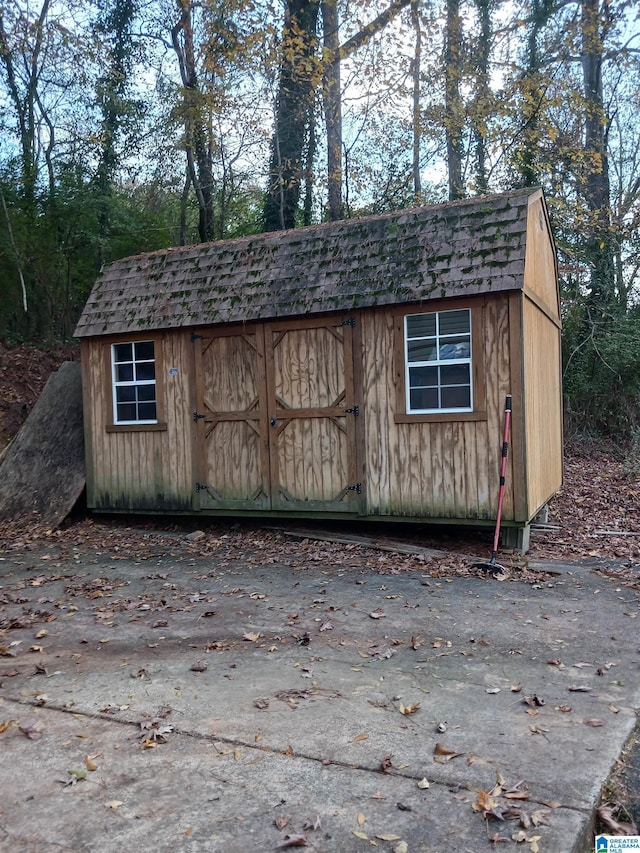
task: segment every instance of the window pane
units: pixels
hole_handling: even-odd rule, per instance
[[[136,398],[135,392],[136,392],[135,386],[120,386],[116,388],[116,399],[118,403],[122,403],[135,402]]]
[[[470,313],[469,309],[462,309],[462,310],[439,312],[439,330],[441,335],[445,335],[458,334],[470,331]]]
[[[408,341],[408,358],[409,362],[426,361],[433,361],[437,360],[437,350],[434,338],[425,340]]]
[[[469,358],[470,350],[470,344],[468,339],[446,339],[440,344],[439,353],[440,360],[466,359]]]
[[[126,421],[133,421],[137,420],[136,413],[136,403],[127,403],[125,404],[118,404],[117,409],[117,419],[119,422]]]
[[[146,385],[142,385],[137,387],[138,395],[138,400],[142,402],[155,401],[155,384],[150,384]]]
[[[442,385],[469,385],[470,381],[469,364],[464,364],[462,365],[452,365],[442,366],[440,369],[440,377]]]
[[[409,383],[411,388],[422,386],[429,386],[436,387],[438,384],[438,367],[414,367],[409,369]]]
[[[138,408],[139,416],[139,420],[156,420],[156,407],[155,403],[140,403]]]
[[[460,386],[458,387],[443,387],[441,392],[442,408],[469,408],[471,404],[470,401],[470,386]]]
[[[410,392],[410,404],[411,410],[424,409],[438,409],[438,390],[434,388],[432,389],[412,389]]]
[[[406,317],[407,329],[407,338],[434,336],[436,332],[436,313],[429,313],[423,314],[410,315]]]
[[[127,364],[117,364],[115,372],[117,382],[128,382],[133,380],[133,364],[129,363]]]
[[[155,379],[155,366],[154,362],[136,363],[136,381],[146,381]]]
[[[154,358],[154,341],[146,341],[144,342],[139,342],[135,344],[135,356],[136,360],[149,360]]]
[[[132,355],[132,344],[129,343],[125,344],[117,344],[113,346],[114,354],[114,361],[116,362],[131,361],[133,356]]]

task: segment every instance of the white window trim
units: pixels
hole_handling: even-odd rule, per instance
[[[153,425],[158,424],[157,413],[158,415],[157,363],[156,342],[151,339],[148,341],[119,341],[111,345],[112,402],[113,408],[113,422],[115,426],[138,425]],[[116,347],[125,344],[129,344],[133,347],[141,343],[153,343],[154,349],[154,359],[141,359],[139,363],[148,363],[153,362],[155,369],[155,378],[150,380],[116,381],[116,364],[121,364],[124,362],[116,362]],[[122,387],[139,387],[143,385],[153,385],[155,388],[155,393],[156,419],[118,420],[118,411],[117,388]],[[132,363],[136,363],[135,356]]]
[[[405,315],[403,323],[404,333],[405,388],[406,413],[411,415],[430,414],[445,414],[470,413],[474,411],[473,364],[473,321],[471,308],[456,308],[436,311],[427,311],[416,314]],[[432,314],[436,316],[437,339],[439,340],[439,316],[454,310],[466,310],[469,314],[469,357],[462,359],[438,359],[431,361],[409,362],[408,348],[409,340],[417,340],[408,336],[408,321],[410,317]],[[410,367],[436,367],[469,364],[469,381],[470,405],[464,407],[442,408],[412,408],[411,404]],[[441,386],[438,385],[438,396],[441,397]]]

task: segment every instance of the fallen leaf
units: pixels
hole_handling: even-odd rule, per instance
[[[359,826],[363,826],[365,824],[366,820],[365,815],[361,812],[360,811],[357,815],[357,822]]]
[[[303,824],[303,829],[307,830],[311,830],[318,831],[321,827],[321,820],[320,815],[316,815],[315,819],[311,820],[306,820]]]
[[[428,789],[430,786],[430,784],[426,778],[424,778],[417,783],[417,787],[420,789]]]
[[[5,732],[12,724],[16,722],[15,720],[9,720],[1,723],[0,724],[0,734]]]
[[[45,629],[41,629],[36,633],[35,637],[36,639],[40,639],[48,635],[48,631]]]
[[[438,763],[445,763],[450,760],[463,754],[450,749],[439,742],[437,742],[434,749],[434,760]]]
[[[404,706],[404,704],[400,702],[399,709],[400,713],[404,715],[410,715],[416,713],[419,709],[421,704],[422,703],[418,702],[408,706]]]
[[[383,772],[387,772],[393,768],[392,761],[393,756],[390,754],[382,758],[380,764],[380,768]]]
[[[274,820],[275,826],[281,831],[290,821],[290,816],[282,815],[278,815]]]
[[[549,810],[540,809],[535,811],[530,815],[531,821],[534,826],[547,825],[547,819],[549,815]]]
[[[261,634],[257,632],[246,632],[242,635],[243,640],[254,642],[258,640],[261,636]],[[293,846],[292,844],[288,846]],[[306,845],[306,840],[305,843]]]
[[[358,838],[362,840],[369,840],[367,835],[363,832],[359,831],[353,831],[353,835]]]
[[[72,778],[63,782],[64,786],[67,787],[76,785],[79,781],[86,781],[87,777],[87,773],[85,770],[81,770],[69,769],[67,772]]]
[[[514,693],[517,693],[521,692],[522,688],[522,684],[518,683],[518,684],[513,685],[510,687],[510,691]]]
[[[593,719],[588,719],[584,721],[584,725],[591,727],[600,727],[605,725],[604,721],[596,718],[591,718]]]
[[[419,636],[412,636],[411,639],[411,647],[413,650],[417,650],[421,647],[423,642],[421,637]]]
[[[382,609],[378,608],[369,614],[370,618],[377,619],[383,618],[386,615]]]
[[[610,804],[603,804],[596,810],[596,816],[599,821],[610,830],[612,834],[619,836],[633,836],[638,834],[638,829],[633,821],[619,821],[616,816],[617,811],[617,807]]]
[[[532,707],[541,707],[546,704],[544,699],[540,697],[536,694],[531,695],[533,696],[528,696],[524,697],[522,701],[528,705]]]
[[[308,846],[308,842],[305,836],[297,834],[299,835],[285,835],[283,841],[276,845],[276,849],[282,849],[291,847],[295,847]]]
[[[404,840],[400,840],[392,849],[392,853],[408,853],[408,845]]]
[[[204,672],[208,669],[208,665],[205,661],[201,660],[196,660],[198,661],[194,662],[190,668],[191,671],[196,672]]]
[[[484,693],[491,694],[496,694],[500,692],[500,688],[496,687],[491,687],[493,688],[487,688]]]
[[[41,737],[44,726],[41,722],[37,721],[37,722],[19,726],[19,730],[28,738],[32,740],[36,740]]]
[[[98,769],[97,766],[94,762],[92,756],[86,754],[85,761],[85,765],[88,771],[95,771]],[[98,756],[93,756],[96,757]]]
[[[381,833],[375,835],[375,838],[379,840],[390,842],[396,841],[400,841],[401,837],[396,834],[390,833]]]
[[[351,742],[354,743],[360,742],[368,739],[369,735],[365,733],[360,733],[353,738]]]
[[[615,714],[619,713],[619,708],[612,704],[611,704],[607,706],[610,711]]]
[[[477,792],[476,801],[472,803],[472,809],[485,815],[498,807],[498,802],[492,798],[489,792],[480,788]]]
[[[571,692],[589,692],[593,689],[587,685],[572,685],[567,688]]]

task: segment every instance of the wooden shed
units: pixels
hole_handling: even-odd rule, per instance
[[[512,434],[503,517],[504,530],[519,533],[519,545],[526,547],[528,524],[562,484],[562,428],[560,318],[555,249],[542,190],[526,190],[226,241],[169,249],[117,261],[103,268],[75,330],[81,345],[89,507],[102,512],[186,513],[267,516],[344,517],[492,525],[495,520],[505,394],[513,396]]]

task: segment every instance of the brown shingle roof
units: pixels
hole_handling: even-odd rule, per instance
[[[527,189],[497,195],[278,232],[165,250],[120,260],[105,266],[92,290],[74,333],[77,337],[243,321],[402,303],[523,288],[528,203],[540,190]]]

